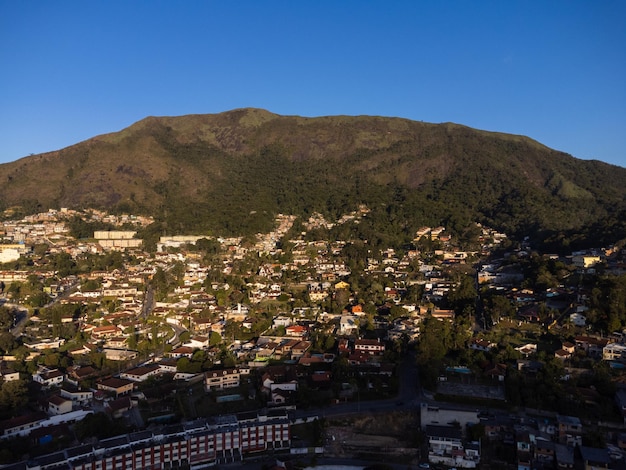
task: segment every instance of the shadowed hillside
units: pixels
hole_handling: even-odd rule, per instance
[[[362,203],[372,210],[359,236],[391,237],[409,240],[418,226],[444,223],[452,230],[462,231],[472,220],[482,222],[515,235],[537,235],[554,240],[563,237],[587,236],[599,231],[623,239],[626,192],[626,169],[595,161],[583,161],[550,149],[527,137],[481,131],[454,124],[431,124],[396,118],[335,116],[315,118],[281,116],[257,109],[241,109],[219,114],[146,118],[119,132],[99,136],[58,151],[29,157],[0,166],[0,209],[8,216],[54,207],[89,207],[155,215],[161,231],[247,234],[270,228],[274,213],[308,214],[314,211],[335,215],[353,210]]]

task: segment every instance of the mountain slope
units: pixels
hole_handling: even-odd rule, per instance
[[[312,118],[278,115],[259,109],[241,109],[219,114],[146,118],[119,132],[99,136],[58,151],[29,157],[0,166],[0,210],[17,206],[27,211],[51,207],[90,207],[155,214],[166,231],[179,232],[203,230],[218,233],[251,233],[268,227],[275,212],[305,214],[315,211],[338,213],[352,210],[361,202],[372,208],[371,231],[401,233],[408,239],[419,225],[443,223],[460,231],[473,219],[516,234],[544,230],[583,230],[609,219],[622,220],[626,197],[626,169],[595,161],[583,161],[550,149],[527,137],[482,131],[454,124],[431,124],[396,118],[339,116]]]

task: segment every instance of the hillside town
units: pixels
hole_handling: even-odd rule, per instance
[[[463,240],[442,226],[418,229],[411,244],[400,248],[374,246],[365,240],[323,238],[335,228],[357,225],[369,212],[365,206],[332,222],[318,213],[303,222],[290,215],[277,215],[274,231],[254,238],[166,234],[153,241],[140,238],[153,219],[141,216],[108,214],[97,210],[53,210],[0,224],[0,385],[0,463],[12,469],[199,468],[269,455],[283,461],[363,455],[365,446],[337,439],[329,430],[335,416],[403,410],[416,417],[413,438],[397,461],[417,468],[626,469],[626,327],[620,318],[626,298],[616,287],[626,274],[626,249],[619,245],[563,254],[540,253],[526,241],[515,243],[504,234],[478,223]],[[85,237],[74,236],[77,225],[94,229]],[[316,431],[307,441],[303,429]]]

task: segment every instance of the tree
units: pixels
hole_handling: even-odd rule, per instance
[[[460,280],[460,281],[455,289],[448,294],[448,301],[457,314],[465,314],[473,312],[477,294],[475,286],[475,280],[473,276],[463,275]]]
[[[222,342],[222,338],[220,334],[216,331],[212,331],[210,335],[209,344],[210,346],[214,346],[218,345]]]
[[[10,412],[14,413],[28,402],[28,392],[26,382],[22,380],[15,380],[2,383],[0,390],[0,412],[3,414]]]
[[[0,330],[7,330],[13,326],[14,318],[14,311],[6,306],[0,306]]]
[[[16,347],[19,346],[15,339],[15,338],[11,333],[7,332],[2,332],[4,333],[0,333],[0,352],[9,353]]]
[[[178,372],[187,373],[189,372],[191,362],[189,358],[185,357],[182,357],[178,359],[176,363],[177,369]]]
[[[53,268],[57,273],[61,277],[65,277],[71,274],[77,274],[77,266],[75,262],[69,254],[64,252],[60,252],[55,255],[51,260],[51,264]]]
[[[126,430],[125,426],[120,421],[111,421],[106,414],[100,412],[93,414],[87,415],[84,419],[76,423],[75,428],[75,432],[78,439],[81,440],[94,436],[102,439],[116,435],[124,434]]]

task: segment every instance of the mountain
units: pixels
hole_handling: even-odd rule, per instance
[[[216,114],[146,118],[119,132],[98,136],[61,150],[32,156],[0,166],[0,210],[12,215],[54,207],[95,208],[155,215],[161,231],[248,234],[268,228],[276,212],[304,215],[317,211],[334,215],[346,213],[365,203],[371,210],[359,236],[410,238],[420,225],[444,224],[459,233],[474,220],[519,236],[540,234],[545,239],[579,237],[583,234],[626,238],[626,169],[597,161],[584,161],[547,147],[527,137],[483,131],[451,123],[432,124],[397,118],[362,116],[335,116],[312,118],[277,115],[264,110],[247,108]]]

